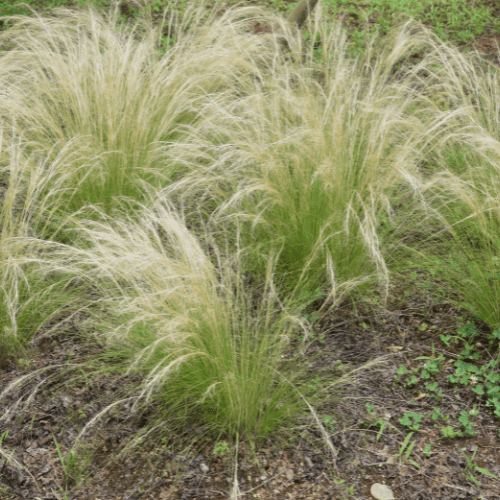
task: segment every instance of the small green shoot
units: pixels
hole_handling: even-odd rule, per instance
[[[454,428],[456,427],[453,426],[446,426],[441,428],[441,431],[443,435],[441,439],[453,439],[457,437],[462,437],[463,435],[461,431]]]
[[[334,422],[331,416],[325,416],[323,419],[324,424],[332,431],[334,430]]]
[[[67,454],[66,458],[63,457],[58,443],[54,435],[53,437],[61,464],[63,468],[64,476],[64,487],[67,486],[70,479],[73,479],[72,474],[74,470],[76,463],[76,455],[75,451],[71,451]]]
[[[416,443],[414,440],[411,444],[410,441],[413,435],[413,431],[406,436],[406,437],[403,443],[399,448],[397,455],[400,460],[400,465],[402,465],[406,462],[408,462],[419,470],[420,466],[417,463],[409,458],[414,447]]]
[[[448,421],[450,417],[447,415],[443,414],[440,408],[437,407],[433,409],[433,413],[431,417],[434,421],[441,419],[445,422],[447,422]]]
[[[468,479],[474,482],[480,490],[480,484],[476,477],[474,476],[473,472],[477,471],[494,479],[500,481],[500,478],[495,475],[489,471],[485,469],[480,467],[474,463],[474,459],[477,452],[477,447],[470,458],[467,454],[466,454],[462,448],[460,451],[464,456],[467,462],[467,469],[464,473]]]
[[[7,430],[5,430],[0,436],[0,445],[2,444],[4,439],[8,436],[9,431]]]
[[[222,456],[222,457],[229,453],[229,446],[227,442],[228,441],[220,441],[216,443],[213,450],[213,454],[216,455]]]
[[[380,427],[376,439],[377,443],[379,441],[385,429],[389,424],[387,421],[380,419],[376,419],[374,422],[375,425],[379,425]]]
[[[422,450],[422,454],[426,456],[428,458],[430,458],[432,454],[431,451],[431,444],[427,444]]]

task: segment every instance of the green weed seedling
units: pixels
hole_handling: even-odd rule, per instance
[[[229,446],[227,442],[228,441],[220,441],[216,443],[213,450],[213,454],[216,455],[223,457],[229,453]]]
[[[476,433],[473,427],[473,423],[470,421],[472,417],[476,416],[480,413],[476,408],[476,406],[474,406],[473,410],[468,411],[464,410],[462,411],[458,419],[459,423],[462,425],[463,429],[462,433],[466,436],[474,436]]]
[[[413,431],[418,431],[419,427],[420,427],[420,423],[424,416],[420,414],[412,412],[406,412],[403,418],[399,419],[399,422],[403,425],[409,428]]]
[[[486,403],[487,408],[488,407],[494,407],[493,414],[500,418],[500,402],[499,398],[493,398],[488,400]]]
[[[464,456],[467,462],[467,469],[464,473],[468,479],[474,482],[480,490],[480,484],[476,477],[474,476],[473,472],[476,471],[488,476],[496,480],[500,480],[500,478],[495,475],[489,471],[485,469],[480,467],[474,463],[474,459],[477,452],[477,447],[469,458],[462,448],[460,451]]]
[[[406,375],[404,386],[410,386],[418,384],[422,380],[429,380],[436,375],[442,370],[445,359],[444,355],[441,354],[437,357],[434,356],[434,346],[432,356],[423,356],[415,358],[415,361],[426,360],[426,362],[423,366],[412,368],[409,373],[405,365],[401,365],[396,372],[395,380],[397,381]],[[427,389],[433,393],[432,396],[442,398],[442,391],[438,390],[438,385],[436,381],[434,384],[426,384]]]
[[[459,358],[455,363],[455,373],[448,376],[448,381],[453,384],[470,385],[475,386],[479,384],[474,391],[478,394],[484,394],[484,389],[486,388],[489,396],[493,396],[495,393],[500,391],[500,387],[498,387],[497,383],[500,379],[500,375],[492,372],[488,373],[486,371],[486,367],[482,369],[478,368],[475,364],[463,360],[463,358]]]
[[[471,341],[475,337],[479,335],[473,322],[468,321],[466,324],[458,328],[456,336],[450,335],[440,335],[441,340],[447,347],[451,347],[451,345],[455,345],[461,341],[466,343]]]
[[[323,419],[324,424],[333,432],[334,428],[334,420],[329,416],[325,416]]]
[[[457,343],[458,343],[458,339],[456,336],[452,335],[447,335],[441,334],[439,337],[442,342],[448,347],[450,348]]]
[[[316,392],[318,388],[318,384],[319,384],[321,380],[319,377],[315,377],[317,378],[311,379],[312,384],[311,382],[308,386],[308,387],[311,392]]]
[[[435,382],[431,383],[426,383],[426,389],[430,392],[429,397],[435,397],[438,402],[442,401],[443,393],[441,388],[439,388],[438,382]]]
[[[341,486],[344,486],[345,490],[345,494],[348,497],[354,496],[354,487],[352,486],[348,486],[346,485],[346,481],[343,479],[335,479],[333,480],[334,484]],[[344,494],[343,497],[345,498]]]
[[[500,345],[500,328],[496,330],[489,335],[489,344],[492,348],[493,344],[497,345]]]
[[[8,457],[0,448],[0,457],[3,457],[4,463],[5,464],[9,464],[14,454],[14,449]],[[1,446],[4,439],[8,436],[9,432],[10,431],[6,430],[0,435],[0,446]]]
[[[398,369],[396,373],[395,380],[397,381],[398,380],[405,375],[409,374],[408,375],[405,379],[405,384],[404,382],[405,387],[407,386],[416,385],[419,381],[419,379],[417,375],[418,371],[418,368],[413,368],[409,373],[405,365],[401,365]]]
[[[298,299],[307,305],[312,303],[321,298],[325,297],[326,293],[319,288],[316,288],[315,290],[311,292],[307,291],[304,291],[299,294]]]
[[[378,442],[380,439],[385,429],[389,424],[389,422],[380,418],[375,418],[374,412],[375,406],[367,402],[366,405],[367,410],[368,414],[373,420],[367,424],[368,427],[375,426],[379,426],[379,430],[377,434],[376,441]]]
[[[450,417],[447,415],[443,414],[440,408],[437,407],[433,409],[433,413],[431,417],[434,421],[441,419],[445,422],[447,422],[448,421]]]
[[[420,406],[419,402],[417,401],[412,397],[410,401],[409,400],[408,405],[419,406]]]
[[[2,444],[4,439],[8,436],[9,431],[7,430],[3,432],[0,436],[0,445]]]
[[[440,439],[453,439],[457,437],[462,437],[463,435],[461,431],[456,429],[454,426],[446,426],[441,428],[442,436]]]
[[[422,447],[421,453],[427,457],[425,458],[430,458],[432,454],[431,449],[431,444],[427,444],[423,449]]]
[[[471,322],[467,322],[467,324],[459,328],[455,339],[464,343],[464,347],[454,364],[455,368],[455,372],[447,377],[448,382],[455,385],[461,385],[470,386],[472,391],[478,396],[486,399],[486,406],[492,409],[492,413],[500,418],[500,373],[498,372],[499,360],[495,359],[480,367],[476,366],[475,362],[479,361],[479,353],[474,344],[474,338],[479,334],[476,330],[475,324]],[[472,430],[469,423],[464,422],[469,417],[465,415],[461,415],[461,422],[466,423],[464,426],[464,431],[468,436]],[[495,330],[490,336],[490,344],[497,341],[500,336],[500,330]],[[446,345],[450,345],[451,341],[451,337],[447,336],[441,339]]]
[[[399,380],[402,377],[407,374],[407,369],[405,365],[400,365],[396,372],[395,379],[395,380]]]
[[[303,317],[313,324],[317,322],[320,318],[319,314],[315,311],[311,312],[313,313],[307,313],[303,315]]]
[[[410,441],[413,435],[413,431],[406,436],[404,441],[400,447],[398,452],[396,455],[399,457],[400,465],[404,465],[406,461],[418,469],[421,467],[417,463],[409,458],[414,447],[416,443],[415,441],[409,444]]]
[[[320,288],[316,288],[313,292],[302,292],[299,296],[299,300],[306,305],[311,304],[322,298],[326,295]],[[314,311],[310,313],[303,314],[303,317],[308,320],[312,323],[315,323],[321,318],[317,311]]]
[[[76,455],[75,451],[71,451],[67,454],[66,458],[63,457],[58,443],[54,435],[53,437],[57,451],[62,467],[63,467],[64,479],[63,487],[66,488],[70,479],[73,479],[76,463]]]
[[[380,439],[385,429],[389,424],[387,421],[380,419],[376,419],[373,423],[374,425],[378,425],[379,426],[379,430],[377,434],[376,441],[378,442]]]
[[[375,406],[371,404],[368,402],[367,401],[366,406],[368,414],[372,415],[375,408]]]
[[[459,427],[453,426],[454,425],[442,426],[441,431],[442,435],[441,439],[453,439],[458,437],[473,436],[476,434],[471,419],[479,414],[479,412],[475,405],[472,410],[467,411],[463,410],[458,418]],[[439,409],[435,408],[433,416],[432,415],[433,420],[436,420],[441,417],[446,423],[449,419],[449,416],[444,416]],[[438,425],[434,426],[438,428]]]
[[[415,360],[428,360],[423,367],[420,375],[422,379],[430,379],[434,375],[438,374],[441,370],[443,366],[442,362],[446,359],[442,353],[437,358],[425,356],[415,358]]]
[[[440,335],[441,341],[448,347],[458,344],[461,340],[465,342],[469,341],[478,335],[475,324],[472,322],[468,321],[467,324],[457,329],[457,335]]]

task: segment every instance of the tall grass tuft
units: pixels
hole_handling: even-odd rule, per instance
[[[304,376],[304,369],[292,363],[282,364],[284,356],[295,333],[300,334],[307,327],[299,316],[300,309],[290,309],[287,303],[280,302],[274,289],[274,264],[271,260],[267,268],[265,287],[255,290],[245,288],[239,275],[237,262],[232,262],[212,248],[212,253],[219,256],[220,264],[215,266],[196,238],[189,232],[167,204],[161,202],[153,209],[143,208],[140,220],[135,222],[132,217],[100,222],[85,220],[74,221],[81,240],[86,242],[85,249],[40,241],[41,248],[50,249],[50,258],[45,262],[51,269],[86,279],[99,293],[99,303],[104,310],[93,318],[95,330],[110,359],[121,360],[121,365],[127,372],[144,375],[144,385],[137,395],[137,402],[161,397],[165,416],[187,415],[214,431],[224,432],[232,437],[245,436],[250,441],[260,439],[281,428],[286,428],[298,414],[305,414],[300,395],[290,383]]]
[[[57,161],[48,170],[42,162],[37,163],[31,158],[25,156],[21,144],[23,140],[14,134],[10,147],[4,148],[3,126],[0,130],[0,156],[2,160],[0,167],[0,179],[4,180],[6,187],[0,191],[0,365],[5,365],[9,359],[20,356],[26,351],[27,343],[41,327],[57,314],[63,306],[71,306],[75,299],[74,294],[66,288],[67,284],[62,276],[53,275],[49,278],[37,262],[38,255],[33,255],[26,243],[29,238],[43,235],[43,227],[42,212],[49,213],[54,207],[50,186],[57,172]],[[50,195],[42,196],[42,192],[47,189]],[[34,228],[39,228],[42,232],[37,234]]]
[[[312,292],[319,286],[327,286],[334,302],[365,285],[387,288],[389,273],[378,236],[382,216],[391,217],[392,207],[412,204],[412,191],[419,190],[417,162],[424,144],[431,142],[428,124],[409,112],[418,100],[408,89],[400,67],[422,41],[410,22],[394,33],[389,47],[382,51],[375,45],[369,46],[363,57],[356,60],[348,57],[346,37],[339,24],[326,24],[319,9],[310,30],[313,35],[305,43],[297,32],[277,28],[271,46],[273,64],[266,75],[262,89],[231,102],[213,102],[205,107],[205,119],[192,133],[190,140],[178,147],[181,151],[178,155],[190,171],[185,177],[165,188],[165,197],[179,196],[188,207],[193,200],[207,200],[205,206],[216,228],[229,223],[243,227],[241,244],[246,250],[248,270],[255,274],[262,265],[260,256],[278,252],[278,272],[288,293]],[[322,47],[321,59],[317,58],[314,42]]]
[[[187,9],[180,18],[174,9],[165,12],[164,22],[160,27],[148,29],[138,41],[135,31],[137,26],[130,30],[118,22],[118,4],[105,18],[89,5],[87,10],[55,9],[49,18],[14,16],[8,18],[14,25],[0,34],[0,40],[8,49],[0,54],[0,85],[10,97],[2,108],[2,120],[10,121],[13,113],[31,151],[51,161],[64,149],[81,157],[78,165],[68,161],[62,186],[65,190],[58,211],[71,214],[88,205],[100,206],[107,214],[120,209],[123,197],[141,201],[147,191],[165,186],[179,167],[169,153],[170,144],[183,139],[185,126],[196,123],[203,98],[207,95],[224,95],[253,86],[253,69],[244,52],[258,52],[259,46],[241,38],[225,16],[217,21],[213,10],[206,19],[207,10],[203,4]],[[166,28],[168,36],[164,54],[159,55]]]
[[[449,46],[429,37],[433,41],[432,48],[421,63],[412,72],[420,78],[425,77],[425,90],[433,104],[433,109],[429,108],[429,114],[446,117],[446,125],[439,131],[438,146],[427,158],[427,165],[432,175],[426,197],[433,210],[432,217],[440,222],[442,228],[430,238],[434,240],[421,254],[420,263],[439,267],[441,278],[446,278],[450,289],[461,306],[469,310],[494,329],[500,328],[500,267],[498,263],[500,256],[500,137],[499,120],[500,72],[497,66],[483,59],[476,53],[464,54]]]

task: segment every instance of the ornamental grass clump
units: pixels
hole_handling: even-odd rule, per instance
[[[339,24],[326,24],[318,9],[309,42],[304,42],[296,31],[279,30],[282,38],[275,36],[273,63],[265,78],[265,88],[231,101],[210,103],[204,110],[204,120],[186,143],[178,146],[178,156],[190,171],[185,177],[165,188],[166,197],[178,196],[189,207],[189,200],[206,200],[205,206],[215,227],[230,225],[242,228],[240,243],[246,256],[247,270],[255,274],[262,266],[260,256],[278,251],[278,269],[282,287],[289,293],[313,292],[319,285],[328,287],[334,302],[366,284],[387,287],[389,274],[379,235],[382,215],[391,218],[392,206],[405,207],[413,204],[412,191],[419,191],[417,163],[425,144],[432,143],[432,127],[408,111],[418,100],[406,87],[404,76],[398,68],[422,41],[410,23],[397,30],[385,50],[370,45],[361,59],[348,58],[346,37]],[[322,59],[317,61],[314,42],[322,46]]]
[[[443,172],[435,180],[429,197],[430,203],[434,207],[443,228],[437,235],[433,236],[433,245],[427,248],[422,257],[431,265],[439,267],[441,278],[447,278],[450,289],[456,292],[460,306],[464,307],[477,316],[494,330],[500,328],[500,187],[498,181],[500,177],[500,155],[495,159],[492,154],[487,161],[484,157],[482,163],[476,166],[462,165],[463,175],[457,175],[446,169],[446,164],[442,164]],[[491,137],[478,136],[475,148],[479,151],[485,143],[491,143]],[[494,146],[500,153],[500,143]]]
[[[33,255],[26,244],[27,239],[36,236],[43,236],[43,224],[41,212],[49,213],[54,207],[49,187],[57,174],[57,160],[49,169],[41,162],[37,163],[30,157],[26,155],[21,145],[22,140],[14,134],[11,139],[11,145],[5,148],[4,127],[0,127],[0,179],[5,182],[5,188],[0,191],[0,366],[4,366],[9,360],[20,357],[25,350],[27,342],[36,334],[40,327],[54,317],[63,305],[70,306],[75,298],[71,291],[64,288],[67,284],[62,277],[53,276],[49,280],[36,262],[37,256]],[[34,230],[36,226],[42,231],[37,235]],[[49,194],[44,197],[41,192],[48,190]]]
[[[426,92],[434,106],[428,113],[438,116],[447,116],[446,125],[441,128],[436,142],[439,146],[427,158],[427,167],[431,175],[426,197],[432,210],[432,218],[439,221],[441,229],[428,237],[432,244],[419,243],[419,265],[428,264],[439,268],[441,277],[446,278],[451,291],[461,306],[469,310],[495,330],[500,327],[500,198],[500,72],[498,67],[475,54],[462,54],[457,50],[429,37],[433,41],[433,47],[421,63],[413,71],[414,75],[425,75]]]
[[[204,96],[221,96],[254,87],[253,68],[245,53],[259,52],[259,43],[241,35],[226,15],[215,21],[215,10],[208,17],[204,4],[185,10],[182,16],[167,11],[161,26],[147,28],[141,37],[118,22],[118,5],[104,18],[94,9],[55,9],[50,17],[9,16],[10,27],[0,34],[0,41],[6,49],[0,53],[0,86],[10,97],[2,106],[1,121],[11,122],[14,114],[29,150],[50,162],[63,150],[80,156],[79,164],[69,163],[62,173],[64,194],[58,210],[62,214],[73,213],[86,205],[100,205],[107,214],[121,207],[120,201],[125,197],[141,202],[146,191],[164,186],[177,170],[175,159],[169,153],[169,145],[174,141],[182,141],[184,126],[196,123]],[[171,35],[164,54],[160,57],[159,50],[164,29]]]
[[[92,330],[108,361],[117,371],[143,375],[144,382],[135,395],[135,408],[150,400],[160,401],[164,417],[185,426],[185,418],[193,419],[211,431],[244,438],[252,442],[287,427],[294,418],[305,413],[300,394],[292,384],[304,374],[305,367],[282,362],[293,334],[308,328],[299,317],[300,310],[291,310],[277,298],[273,283],[274,265],[269,261],[264,287],[257,290],[244,288],[236,264],[212,247],[211,253],[218,256],[219,265],[214,265],[196,237],[190,233],[168,205],[162,202],[151,209],[144,207],[139,222],[130,217],[102,222],[81,219],[74,222],[79,241],[87,242],[82,248],[32,239],[32,244],[49,255],[43,262],[49,270],[79,277],[98,294],[99,313],[92,313]]]

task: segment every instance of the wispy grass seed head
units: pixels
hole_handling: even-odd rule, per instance
[[[281,249],[278,264],[280,275],[289,277],[288,289],[316,288],[320,283],[329,286],[334,296],[342,296],[341,288],[353,290],[351,285],[371,281],[387,283],[388,274],[377,233],[379,216],[388,208],[387,200],[404,203],[408,181],[419,177],[416,164],[421,154],[421,142],[430,141],[427,124],[407,111],[417,100],[397,74],[395,65],[415,48],[410,27],[401,27],[396,48],[377,54],[373,48],[364,58],[355,61],[348,57],[345,48],[346,40],[338,26],[333,25],[330,30],[317,19],[314,29],[327,59],[315,62],[307,44],[289,44],[290,52],[275,66],[267,78],[267,90],[242,97],[234,102],[210,102],[204,109],[204,119],[184,144],[177,145],[179,156],[190,171],[185,177],[165,188],[165,196],[177,195],[185,199],[213,198],[215,207],[211,215],[217,224],[238,220],[247,222],[242,244],[249,250],[249,263],[259,261],[259,255],[268,255],[271,247]],[[332,263],[335,281],[328,280],[327,261]],[[308,55],[305,67],[302,60],[303,48]],[[412,187],[418,189],[419,184],[415,181]]]
[[[299,396],[289,384],[278,377],[281,359],[300,320],[281,303],[273,291],[272,274],[268,274],[261,301],[255,301],[229,266],[219,269],[215,267],[194,236],[190,234],[167,204],[158,204],[154,210],[143,207],[142,219],[137,223],[131,218],[111,223],[80,220],[77,226],[82,239],[89,242],[85,250],[60,245],[56,256],[60,263],[59,271],[85,277],[100,290],[99,303],[105,307],[105,313],[94,318],[97,332],[109,351],[119,353],[127,370],[144,375],[145,382],[137,401],[147,400],[163,393],[169,408],[184,412],[186,405],[196,407],[212,427],[224,429],[232,435],[236,433],[257,439],[283,424],[297,412]],[[295,366],[288,377],[291,381],[300,376],[301,370]]]
[[[143,200],[142,184],[146,182],[156,188],[164,186],[177,170],[176,160],[169,153],[169,144],[182,139],[185,127],[197,121],[201,104],[206,95],[224,96],[254,88],[258,67],[255,62],[259,53],[259,41],[244,31],[245,21],[236,22],[234,12],[215,20],[213,11],[206,20],[204,5],[195,9],[187,9],[175,35],[175,41],[161,57],[158,52],[158,31],[152,28],[140,40],[118,23],[116,12],[105,19],[93,9],[81,10],[57,9],[51,18],[13,16],[14,25],[0,34],[0,40],[10,48],[2,52],[0,60],[0,84],[11,97],[1,106],[5,119],[14,114],[32,150],[51,159],[70,144],[85,157],[84,168],[76,168],[68,163],[67,170],[65,202],[67,212],[74,212],[86,205],[100,205],[107,214],[116,206],[115,199],[121,195]],[[256,14],[255,9],[239,14],[243,19]]]

